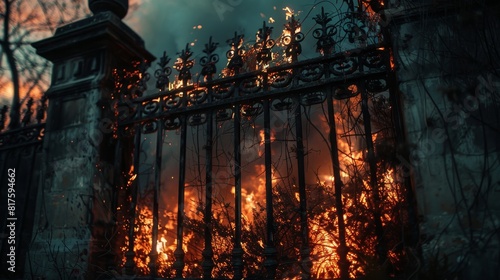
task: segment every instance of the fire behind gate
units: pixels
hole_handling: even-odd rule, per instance
[[[134,146],[131,167],[122,167],[127,171],[122,198],[117,207],[122,239],[122,263],[127,273],[166,277],[302,279],[345,279],[371,275],[397,275],[414,255],[411,251],[417,234],[412,206],[412,193],[406,178],[397,176],[400,168],[396,160],[397,148],[403,137],[390,48],[379,18],[368,5],[355,6],[346,4],[335,14],[323,10],[314,17],[315,24],[311,29],[319,57],[300,61],[302,42],[307,39],[298,20],[291,10],[287,11],[288,22],[278,38],[272,39],[272,28],[263,23],[254,44],[245,43],[244,36],[236,33],[228,40],[227,65],[218,75],[217,70],[219,44],[209,40],[199,61],[202,68],[198,76],[191,73],[194,62],[192,49],[187,45],[172,66],[178,74],[171,78],[170,58],[164,53],[154,74],[157,92],[145,95],[149,74],[145,63],[136,63],[133,69],[116,70],[115,108],[118,121],[117,135],[121,144]]]

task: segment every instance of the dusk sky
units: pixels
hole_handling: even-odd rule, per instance
[[[213,36],[213,40],[219,43],[219,49],[220,59],[225,61],[225,52],[229,49],[225,41],[233,36],[235,31],[244,34],[246,43],[255,41],[255,35],[264,20],[270,25],[274,27],[272,38],[280,37],[282,31],[286,13],[283,9],[287,7],[291,8],[301,21],[306,18],[302,32],[306,34],[314,24],[313,16],[320,12],[320,7],[324,6],[327,11],[333,11],[342,4],[342,0],[320,1],[281,0],[277,1],[261,0],[252,1],[246,0],[218,0],[214,1],[188,0],[184,1],[178,0],[141,0],[137,9],[129,13],[125,20],[145,41],[146,48],[158,58],[166,50],[171,59],[176,57],[176,53],[183,49],[187,43],[196,43],[192,48],[196,60],[201,57],[204,44],[208,42],[209,36]],[[314,43],[304,44],[304,56],[309,51],[314,52]],[[272,18],[275,22],[270,24],[270,18]],[[307,14],[316,7],[309,15]]]

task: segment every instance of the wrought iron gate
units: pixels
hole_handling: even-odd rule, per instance
[[[195,126],[204,136],[204,152],[197,151],[198,168],[204,165],[203,196],[200,200],[199,210],[203,213],[200,222],[204,244],[200,258],[201,272],[194,277],[212,278],[214,274],[214,211],[213,207],[214,189],[218,187],[214,180],[214,171],[218,155],[214,153],[214,146],[222,144],[217,132],[223,124],[232,126],[230,161],[234,196],[232,220],[227,222],[232,230],[231,273],[217,277],[229,276],[234,279],[251,278],[244,265],[246,253],[242,244],[242,193],[244,189],[242,185],[242,122],[263,115],[263,147],[265,199],[265,234],[262,238],[261,264],[264,269],[254,277],[277,278],[277,269],[283,260],[276,249],[284,243],[276,238],[276,214],[273,207],[277,197],[273,175],[272,146],[273,139],[272,124],[277,112],[284,111],[290,114],[297,182],[289,186],[296,191],[298,200],[299,242],[296,277],[307,279],[319,277],[310,271],[315,260],[311,258],[310,229],[308,206],[310,192],[306,183],[306,164],[307,152],[303,143],[308,136],[303,127],[304,117],[310,116],[309,109],[322,107],[324,111],[328,148],[333,186],[331,192],[334,198],[334,227],[338,242],[331,254],[336,254],[336,272],[330,275],[344,279],[357,275],[350,267],[348,238],[345,225],[346,211],[342,194],[345,187],[342,179],[349,175],[340,161],[343,156],[338,145],[339,139],[336,114],[337,103],[355,99],[359,102],[357,120],[363,130],[356,136],[363,139],[361,162],[368,168],[368,178],[360,183],[370,191],[370,219],[373,223],[377,243],[371,249],[382,263],[388,258],[388,250],[384,232],[387,226],[381,213],[381,200],[379,188],[383,185],[380,156],[375,154],[372,107],[376,101],[388,104],[390,118],[393,122],[398,110],[397,96],[389,90],[393,81],[390,52],[377,21],[377,15],[362,0],[357,7],[351,1],[335,15],[323,10],[313,18],[317,24],[312,32],[317,50],[322,55],[313,59],[299,60],[305,35],[300,31],[301,23],[293,15],[285,26],[284,33],[276,41],[271,38],[272,28],[263,23],[257,34],[257,41],[252,47],[245,48],[243,35],[236,34],[228,41],[227,66],[219,78],[214,78],[219,57],[217,53],[218,44],[210,40],[205,46],[200,60],[202,81],[194,81],[191,71],[194,61],[188,44],[172,67],[179,72],[174,82],[170,82],[171,69],[168,65],[170,60],[165,53],[158,63],[160,68],[154,72],[158,93],[141,96],[149,76],[143,69],[123,76],[116,82],[121,101],[117,107],[120,137],[134,137],[133,169],[128,175],[130,189],[127,214],[131,218],[125,226],[127,243],[124,249],[124,266],[127,273],[133,274],[138,262],[137,241],[137,225],[141,214],[138,199],[142,151],[147,136],[156,134],[156,144],[149,148],[154,150],[154,186],[150,189],[152,198],[152,219],[148,268],[151,276],[176,277],[193,277],[185,271],[186,196],[187,149],[189,145],[188,130]],[[174,131],[178,134],[179,147],[176,213],[175,221],[175,260],[172,264],[172,274],[160,272],[166,270],[158,264],[161,218],[159,196],[166,183],[162,175],[165,162],[174,159],[164,157],[166,131]],[[391,133],[397,139],[400,135],[397,119]],[[279,50],[283,51],[282,59],[278,61],[275,54]],[[129,83],[134,77],[137,82],[134,87]]]

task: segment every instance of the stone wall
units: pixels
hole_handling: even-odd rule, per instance
[[[500,26],[498,5],[490,1],[401,1],[388,10],[391,32],[393,37],[395,66],[397,72],[410,154],[409,161],[402,164],[411,169],[420,219],[421,244],[423,256],[422,275],[426,277],[469,279],[498,279],[500,272],[498,267],[500,248],[498,230],[500,226],[500,206],[497,202],[500,198],[500,166],[499,162],[500,124],[500,91],[499,58],[500,36],[497,31]]]
[[[33,44],[39,54],[54,63],[51,87],[46,93],[49,100],[48,116],[43,144],[44,157],[42,162],[41,177],[34,226],[33,241],[29,250],[26,273],[26,278],[65,279],[94,279],[120,261],[116,259],[114,244],[116,236],[116,199],[120,174],[122,152],[119,148],[110,125],[114,117],[112,102],[114,87],[112,75],[114,69],[121,69],[135,61],[151,61],[155,58],[145,50],[143,41],[111,11],[101,10],[93,16],[60,28],[53,37]]]

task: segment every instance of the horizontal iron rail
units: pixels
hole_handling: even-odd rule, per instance
[[[39,124],[35,124],[0,133],[0,151],[22,147],[27,145],[36,144],[42,142],[43,138],[43,131],[45,128],[45,123],[41,123]]]
[[[143,113],[141,109],[133,118],[127,118],[119,120],[119,126],[127,126],[135,123],[139,123],[161,119],[173,118],[187,114],[197,114],[230,107],[236,103],[242,104],[256,102],[266,99],[278,98],[293,94],[311,92],[322,90],[325,86],[343,85],[354,82],[360,79],[370,79],[385,78],[387,70],[384,66],[373,69],[368,68],[366,71],[358,71],[351,74],[332,76],[329,78],[322,78],[312,81],[303,81],[295,86],[292,82],[287,86],[281,88],[277,87],[269,90],[264,90],[262,86],[257,92],[249,93],[242,93],[241,95],[218,99],[208,102],[181,107],[163,109],[162,104],[158,105],[161,109],[151,114]],[[206,89],[221,86],[237,85],[243,81],[261,76],[272,74],[308,66],[325,65],[337,61],[347,55],[354,57],[361,56],[369,53],[382,47],[381,45],[373,45],[360,49],[355,49],[329,56],[320,57],[293,63],[275,66],[268,68],[267,71],[255,71],[241,74],[208,82],[203,82],[169,91],[162,92],[152,95],[135,99],[131,101],[140,108],[144,104],[160,99],[172,97],[179,93],[186,93],[198,89]],[[298,78],[296,76],[291,79]]]

